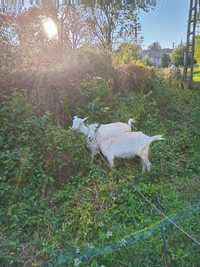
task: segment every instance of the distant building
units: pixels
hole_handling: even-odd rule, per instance
[[[162,56],[165,54],[171,54],[173,50],[174,49],[167,48],[165,49],[154,50],[150,49],[142,50],[141,54],[142,58],[147,59],[156,67],[161,67],[162,65]]]

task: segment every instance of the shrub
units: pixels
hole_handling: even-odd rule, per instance
[[[4,73],[0,75],[1,85],[1,94],[0,101],[4,99],[5,96],[9,96],[13,91],[13,88],[20,88],[21,91],[26,91],[27,96],[35,111],[40,115],[46,112],[52,113],[58,124],[64,125],[71,120],[70,115],[76,107],[81,105],[82,100],[80,90],[81,84],[83,80],[93,79],[93,77],[101,77],[106,80],[112,79],[113,68],[112,67],[110,55],[106,54],[104,51],[96,49],[83,48],[74,52],[68,51],[69,55],[65,55],[64,63],[52,64],[48,66],[42,66],[37,69],[39,70],[34,69],[24,70],[18,70],[12,73]]]
[[[1,142],[0,141],[1,157],[1,178],[6,181],[10,181],[11,183],[15,183],[19,186],[24,186],[30,183],[38,188],[42,185],[45,186],[51,185],[51,183],[57,183],[68,180],[75,172],[78,161],[80,152],[88,158],[84,139],[77,136],[69,130],[54,126],[52,119],[50,114],[46,113],[43,116],[39,117],[34,113],[23,95],[19,94],[13,96],[10,100],[3,105],[0,110],[0,117],[2,122],[0,130]],[[82,164],[85,164],[84,157],[82,157]]]
[[[126,44],[122,44],[118,49],[114,55],[113,57],[113,61],[114,65],[121,65],[134,63],[140,59],[140,53],[141,47],[137,45],[133,44],[128,44],[128,43]]]
[[[146,91],[148,92],[151,88],[151,84],[152,72],[146,67],[133,64],[128,64],[130,65],[125,65],[116,69],[114,78],[115,84],[114,88],[119,92],[126,92],[130,90],[139,91]]]

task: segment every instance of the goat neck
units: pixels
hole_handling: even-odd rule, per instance
[[[80,132],[83,133],[87,138],[89,133],[89,128],[90,127],[86,126],[83,122],[80,127]]]

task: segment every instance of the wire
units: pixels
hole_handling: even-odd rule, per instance
[[[161,215],[172,224],[180,231],[184,234],[191,240],[195,243],[200,246],[200,242],[195,238],[193,237],[188,233],[181,227],[178,225],[166,215],[165,215],[163,211],[162,211],[153,203],[146,197],[144,196],[140,190],[133,185],[134,188],[137,193],[149,204]]]
[[[48,267],[57,266],[56,263],[62,261],[63,264],[78,263],[84,262],[90,260],[95,257],[100,256],[104,256],[108,254],[113,253],[122,249],[123,248],[132,246],[139,241],[143,241],[158,233],[160,226],[164,226],[166,232],[166,229],[170,230],[170,226],[175,226],[189,238],[194,242],[199,245],[199,241],[196,240],[192,237],[184,230],[173,221],[178,219],[183,218],[187,215],[189,210],[192,215],[195,211],[200,209],[200,202],[195,203],[189,207],[175,214],[171,219],[167,216],[161,211],[147,198],[137,189],[135,187],[135,190],[142,198],[156,209],[163,216],[162,220],[151,225],[151,226],[135,232],[127,236],[126,236],[116,243],[103,246],[104,247],[98,247],[92,246],[86,247],[75,253],[68,255],[62,254],[62,252],[52,260],[46,262],[44,266]]]

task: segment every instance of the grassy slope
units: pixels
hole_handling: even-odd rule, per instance
[[[166,141],[154,143],[151,149],[151,160],[154,166],[150,174],[141,175],[141,168],[139,160],[117,161],[116,170],[110,171],[102,160],[98,157],[92,165],[83,140],[69,130],[55,127],[50,121],[48,115],[38,118],[22,103],[20,97],[9,105],[0,109],[1,126],[0,131],[0,146],[1,150],[0,163],[0,199],[2,206],[0,217],[0,266],[20,266],[25,263],[29,266],[39,266],[44,262],[55,257],[59,253],[64,254],[73,253],[74,250],[90,245],[102,246],[115,243],[125,236],[149,226],[160,220],[159,215],[134,192],[133,185],[137,185],[140,190],[153,202],[157,193],[161,195],[161,201],[167,215],[174,214],[189,204],[198,200],[200,191],[199,183],[200,171],[200,93],[188,91],[169,89],[165,82],[155,81],[153,93],[147,97],[142,94],[129,93],[126,97],[114,97],[112,104],[101,102],[101,108],[93,109],[100,99],[95,99],[92,105],[88,105],[87,109],[81,109],[82,114],[89,114],[91,121],[95,120],[104,121],[126,120],[130,117],[134,117],[137,121],[136,128],[150,135],[164,134]],[[160,266],[164,266],[161,237],[158,235],[143,242],[104,257],[99,257],[82,265],[84,266]],[[199,248],[181,233],[175,230],[168,235],[170,258],[173,266],[198,266],[200,259]],[[199,214],[181,223],[185,230],[198,239],[200,235]],[[53,266],[62,266],[55,262]]]

